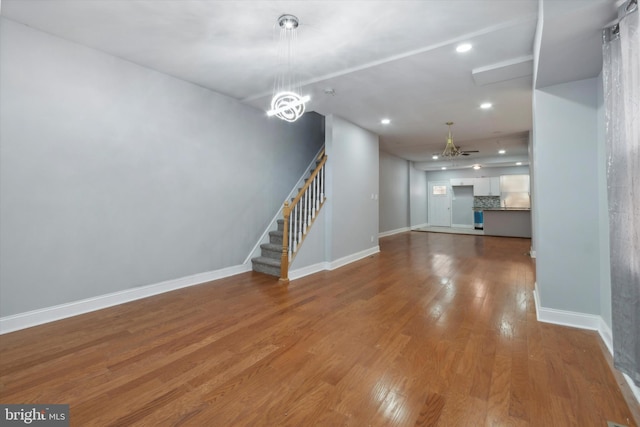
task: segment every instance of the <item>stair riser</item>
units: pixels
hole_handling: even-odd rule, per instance
[[[277,251],[269,249],[264,249],[264,247],[261,251],[261,255],[264,257],[280,260],[282,256],[282,251]]]
[[[276,235],[270,234],[270,242],[271,244],[275,244],[282,245],[283,243],[283,236],[281,235]]]
[[[278,268],[257,263],[253,263],[253,270],[259,272],[273,276],[278,277],[280,277],[280,269]]]

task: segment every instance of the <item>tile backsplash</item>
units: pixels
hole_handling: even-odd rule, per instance
[[[474,196],[474,208],[498,208],[501,206],[500,201],[500,196]]]

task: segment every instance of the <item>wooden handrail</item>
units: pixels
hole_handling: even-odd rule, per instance
[[[290,206],[295,206],[306,190],[310,185],[310,184],[318,173],[322,167],[326,162],[327,158],[325,155],[320,162],[320,164],[316,166],[316,168],[312,173],[307,180],[305,184],[300,190],[297,195],[292,201]]]
[[[291,202],[285,201],[283,208],[284,223],[281,262],[280,282],[288,283],[288,273],[289,265],[295,255],[292,251],[292,257],[289,256],[289,241],[291,237],[289,231],[292,211],[298,204],[326,163],[327,157],[323,148],[317,158],[319,162],[303,186],[298,192]],[[301,239],[298,235],[293,237],[295,245],[293,246],[296,253],[298,248],[307,235],[303,230]],[[305,230],[309,228],[315,221],[316,216],[315,212],[309,223],[305,223]],[[317,207],[317,211],[323,206],[325,198],[324,196]],[[301,228],[303,224],[298,224]],[[312,209],[316,209],[315,205]],[[322,184],[324,185],[324,179]]]

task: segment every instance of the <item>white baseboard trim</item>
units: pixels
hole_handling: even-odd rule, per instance
[[[326,262],[322,262],[297,269],[295,270],[291,270],[288,275],[289,276],[289,280],[293,280],[301,278],[318,272],[326,270],[330,270],[330,264]]]
[[[469,229],[473,229],[474,227],[473,225],[467,224],[451,224],[451,228],[456,228]]]
[[[429,223],[424,223],[422,224],[414,225],[410,227],[412,231],[413,230],[428,227],[429,225]]]
[[[598,328],[598,332],[609,352],[613,357],[613,347],[612,332],[611,328],[607,325],[602,317],[600,317],[600,323]]]
[[[376,246],[370,248],[350,255],[344,257],[333,261],[329,263],[329,270],[334,270],[341,267],[351,263],[362,259],[380,252],[380,248],[377,244]]]
[[[640,404],[640,387],[636,386],[632,379],[626,374],[623,373],[623,376],[627,382],[631,390],[639,404]]]
[[[289,280],[294,280],[325,270],[334,270],[341,267],[367,257],[380,252],[379,245],[357,253],[355,253],[331,262],[322,262],[290,271],[289,274]]]
[[[251,263],[200,273],[176,279],[169,280],[154,284],[124,290],[81,300],[0,318],[0,335],[86,313],[175,290],[196,285],[246,272],[251,271]]]
[[[545,308],[540,305],[540,299],[537,284],[537,282],[534,287],[534,297],[537,320],[543,322],[597,331],[611,355],[613,356],[613,352],[612,331],[601,316],[561,310]],[[632,379],[623,373],[624,376],[638,403],[640,403],[640,388],[635,385]]]
[[[410,228],[408,227],[405,227],[397,229],[379,233],[378,237],[380,238],[390,236],[396,234],[402,233],[403,232],[410,231]]]
[[[555,324],[583,329],[599,331],[601,323],[604,323],[601,316],[582,313],[548,308],[541,306],[539,291],[538,291],[537,282],[534,286],[534,297],[537,319],[542,322]]]
[[[208,272],[201,273],[144,286],[124,290],[81,300],[0,318],[0,335],[86,313],[183,288],[193,286],[247,272],[253,268],[250,263]],[[380,252],[379,245],[366,250],[341,258],[332,262],[323,262],[295,270],[290,273],[290,279],[297,279],[324,270],[333,270],[361,259]]]

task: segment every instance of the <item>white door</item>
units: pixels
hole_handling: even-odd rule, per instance
[[[429,182],[428,186],[429,190],[429,226],[436,226],[451,227],[451,208],[450,187],[448,181],[439,181],[437,182]]]

